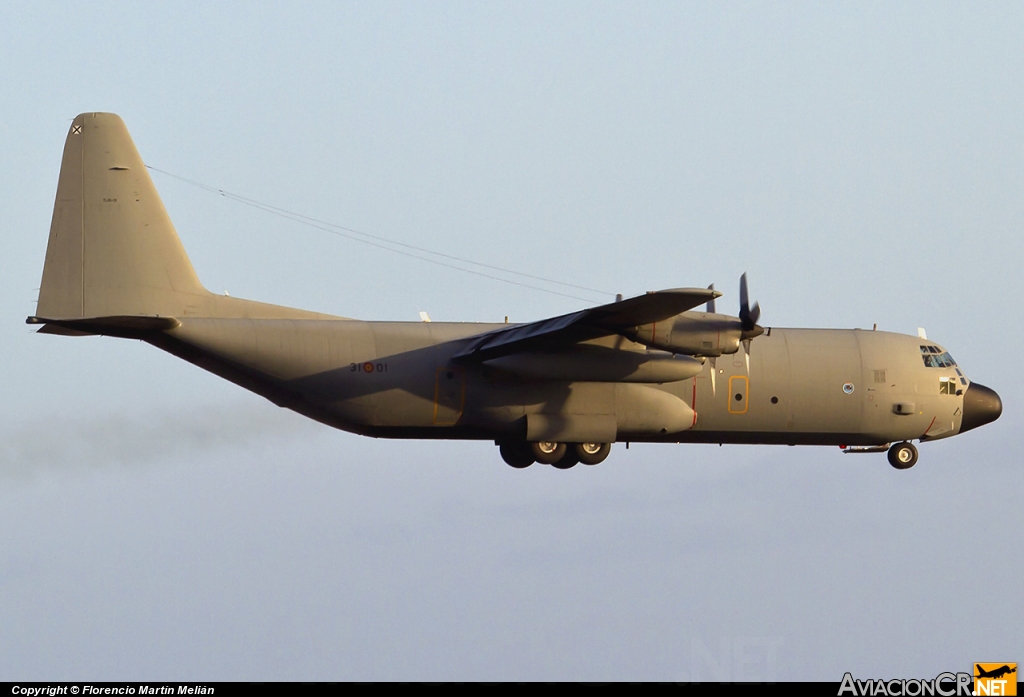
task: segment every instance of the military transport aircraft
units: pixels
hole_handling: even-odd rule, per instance
[[[86,113],[75,118],[66,139],[36,315],[26,320],[50,334],[115,336],[142,340],[308,417],[337,428],[374,437],[494,440],[505,462],[520,469],[538,461],[561,469],[604,461],[614,442],[677,442],[837,445],[849,452],[885,452],[894,468],[907,469],[919,459],[913,442],[949,438],[997,419],[1003,406],[995,391],[968,380],[945,349],[923,337],[869,330],[791,329],[759,327],[759,305],[749,306],[745,274],[741,279],[738,317],[716,313],[714,288],[661,290],[541,321],[521,324],[362,321],[212,294],[201,285],[122,119],[111,113]]]

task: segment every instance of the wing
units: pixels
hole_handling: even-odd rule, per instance
[[[649,292],[644,295],[540,321],[503,328],[472,337],[464,348],[455,355],[456,359],[473,359],[482,361],[525,351],[563,347],[582,341],[615,334],[637,326],[663,321],[722,295],[716,291],[708,289],[683,288]]]

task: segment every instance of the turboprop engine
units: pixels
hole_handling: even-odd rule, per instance
[[[685,312],[664,321],[642,325],[621,333],[629,339],[650,347],[674,353],[714,358],[726,354],[735,354],[743,344],[748,356],[750,341],[765,332],[757,323],[761,311],[757,303],[750,307],[748,296],[747,280],[745,272],[740,278],[740,308],[739,317],[716,314],[714,299],[708,300],[706,312]],[[712,283],[708,290],[715,289]]]
[[[739,349],[743,331],[741,322],[738,318],[711,313],[687,312],[666,321],[638,326],[631,331],[622,333],[629,339],[653,348],[680,354],[714,357],[736,353]]]

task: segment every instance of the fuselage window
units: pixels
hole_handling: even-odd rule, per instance
[[[939,388],[939,394],[945,394],[956,395],[956,383],[955,378],[947,377],[940,377]]]

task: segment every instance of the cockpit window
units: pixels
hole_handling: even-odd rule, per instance
[[[941,352],[938,346],[925,345],[921,345],[920,348],[925,367],[944,368],[955,367],[956,363],[952,358],[948,352]]]

